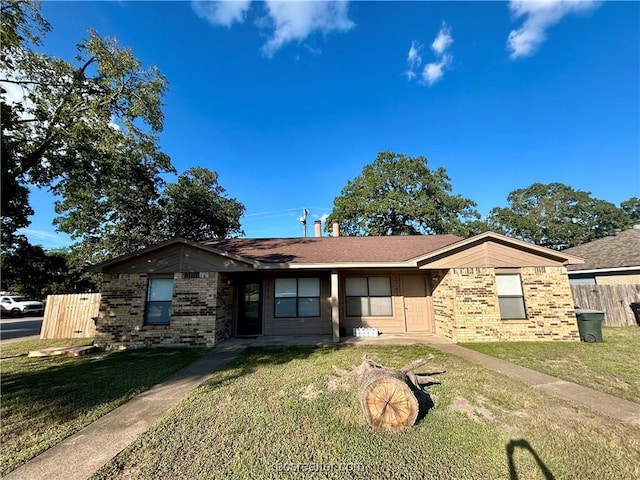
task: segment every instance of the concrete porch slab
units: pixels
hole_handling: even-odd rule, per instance
[[[330,335],[284,335],[272,336],[240,337],[230,339],[223,341],[223,345],[257,346],[317,346],[321,347],[345,345],[394,345],[435,344],[440,345],[453,344],[453,341],[441,336],[429,333],[410,333],[406,334],[382,334],[375,337],[341,337],[340,342],[335,344]]]

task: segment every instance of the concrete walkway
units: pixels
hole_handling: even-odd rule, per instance
[[[521,381],[537,389],[560,397],[574,404],[584,406],[625,423],[640,426],[640,404],[629,401],[589,388],[548,375],[508,362],[453,344],[430,344],[428,345],[443,352],[452,354],[460,357],[489,369]]]
[[[222,368],[245,347],[240,344],[221,344],[212,351],[171,376],[166,380],[146,391],[102,417],[70,437],[3,477],[4,480],[85,480],[92,475],[150,427],[214,372]]]

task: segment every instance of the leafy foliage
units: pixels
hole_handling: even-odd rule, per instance
[[[2,0],[2,25],[3,45],[0,69],[0,98],[2,104],[2,243],[7,251],[11,250],[17,229],[28,226],[33,210],[29,204],[29,186],[45,188],[57,196],[55,226],[79,242],[73,248],[69,261],[77,269],[113,256],[131,252],[175,235],[196,239],[240,233],[239,218],[245,209],[238,201],[224,197],[224,190],[217,182],[217,173],[201,168],[191,170],[179,177],[177,184],[166,185],[163,174],[176,172],[169,157],[160,150],[158,135],[163,129],[162,97],[167,87],[167,81],[156,67],[144,68],[129,49],[119,46],[113,38],[102,38],[94,31],[79,45],[75,61],[71,62],[34,51],[33,47],[40,44],[40,37],[51,28],[39,14],[39,2],[28,0]]]
[[[114,39],[103,39],[90,30],[88,39],[78,45],[78,54],[74,63],[33,51],[32,47],[50,27],[40,15],[38,2],[9,0],[2,2],[2,34],[10,40],[3,52],[0,74],[3,88],[0,94],[2,102],[3,204],[3,240],[9,240],[15,229],[28,225],[28,216],[33,213],[28,201],[28,185],[47,188],[62,199],[56,203],[58,229],[84,241],[83,248],[98,255],[113,251],[114,245],[121,244],[122,250],[141,246],[143,238],[158,219],[146,216],[145,207],[157,200],[159,187],[163,184],[160,174],[174,171],[169,158],[159,150],[157,134],[162,130],[161,98],[168,83],[155,67],[144,69],[129,49],[120,48]]]
[[[633,224],[640,224],[640,198],[636,197],[632,197],[627,200],[620,203],[620,207],[630,219]]]
[[[31,245],[24,236],[16,236],[11,250],[4,252],[0,255],[0,265],[2,269],[1,290],[22,294],[35,299],[44,298],[49,294],[74,293],[95,290],[96,286],[91,277],[87,277],[73,268],[70,264],[70,253],[65,250],[44,251],[42,247]]]
[[[222,238],[242,233],[239,220],[245,210],[244,206],[235,199],[226,198],[224,188],[218,184],[218,177],[217,173],[201,167],[194,167],[181,174],[176,183],[169,184],[162,194],[160,202],[162,210],[161,232],[165,238],[180,237],[195,241],[217,237]]]
[[[452,186],[444,168],[434,170],[428,169],[426,157],[411,157],[391,152],[380,152],[373,163],[364,167],[361,175],[348,182],[334,202],[334,207],[327,221],[327,226],[336,219],[340,224],[341,231],[346,235],[387,235],[442,234],[450,233],[466,235],[468,232],[463,221],[467,219],[475,219],[479,217],[473,201],[451,193]]]
[[[529,187],[515,190],[508,195],[509,207],[495,208],[489,214],[488,223],[494,229],[507,235],[550,248],[559,249],[571,247],[613,234],[618,230],[623,230],[630,227],[631,221],[624,211],[609,202],[593,198],[589,192],[574,189],[561,183],[540,184],[536,183]]]

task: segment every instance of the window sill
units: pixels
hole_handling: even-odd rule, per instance
[[[321,316],[313,316],[315,317],[308,316],[288,317],[277,317],[273,316],[274,320],[278,321],[283,320],[298,320],[303,319],[314,320],[318,320],[322,318]]]

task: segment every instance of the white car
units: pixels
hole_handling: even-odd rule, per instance
[[[0,308],[2,314],[8,314],[14,317],[18,317],[28,315],[41,316],[44,312],[44,305],[42,302],[30,300],[26,300],[26,297],[17,295],[4,295],[0,297]]]

